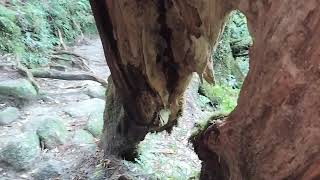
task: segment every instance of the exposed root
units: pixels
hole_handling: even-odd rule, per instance
[[[218,126],[219,122],[227,117],[228,115],[224,113],[217,113],[209,118],[204,124],[200,125],[200,124],[196,125],[198,129],[193,133],[189,139],[189,141],[193,144],[194,150],[198,155],[199,159],[202,160],[202,167],[200,177],[200,179],[216,180],[217,179],[229,179],[230,173],[227,165],[224,159],[216,154],[211,152],[207,147],[206,143],[209,137],[213,132],[217,142],[220,132]]]
[[[83,69],[87,71],[90,71],[91,73],[91,70],[87,63],[86,62],[82,60],[77,58],[78,59],[69,59],[61,56],[55,55],[51,55],[51,59],[56,60],[70,61],[73,63],[71,64],[78,65],[79,65],[81,69]]]
[[[20,59],[19,58],[15,58],[16,60],[16,68],[20,75],[21,74],[23,76],[25,76],[30,82],[34,87],[36,89],[37,93],[39,93],[39,89],[40,89],[38,84],[35,80],[33,74],[25,67],[20,63]]]
[[[88,62],[89,60],[86,58],[76,53],[70,51],[62,50],[58,50],[60,51],[55,51],[51,54],[56,55],[60,55],[64,54],[73,56],[86,61]]]
[[[99,82],[102,86],[107,87],[107,82],[103,79],[93,74],[89,73],[77,73],[63,72],[55,70],[43,69],[32,69],[30,71],[34,77],[41,78],[62,79],[60,80],[90,80],[94,81]]]

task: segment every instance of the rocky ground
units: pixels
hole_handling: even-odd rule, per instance
[[[136,163],[130,163],[125,161],[104,159],[101,151],[98,146],[103,124],[103,113],[105,102],[105,88],[96,82],[88,81],[68,81],[36,78],[40,88],[39,94],[28,80],[17,73],[11,65],[12,59],[3,57],[0,61],[0,97],[0,180],[11,179],[35,179],[39,180],[52,179],[117,179],[122,176],[128,174],[134,179],[184,179],[188,177],[195,179],[200,167],[200,162],[187,141],[195,122],[208,114],[213,109],[208,104],[208,100],[203,97],[199,99],[198,89],[199,81],[195,76],[186,94],[185,110],[178,127],[174,129],[171,136],[165,133],[148,135],[140,147],[141,154]],[[88,59],[91,71],[100,77],[106,79],[110,74],[105,61],[101,44],[98,39],[93,39],[84,44],[74,47],[72,51]],[[78,70],[72,67],[71,70]]]

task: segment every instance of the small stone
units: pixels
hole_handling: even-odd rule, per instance
[[[14,137],[12,137],[13,140],[8,143],[0,152],[0,161],[4,162],[10,165],[16,169],[17,171],[32,168],[32,165],[37,157],[39,156],[40,152],[40,148],[39,144],[40,144],[38,136],[34,133],[24,133],[24,134]]]
[[[211,100],[205,96],[201,95],[199,95],[197,101],[198,105],[201,107],[205,107],[212,102],[211,101]]]
[[[19,118],[19,110],[17,108],[13,107],[8,107],[0,111],[0,125],[7,125],[13,122]]]
[[[87,122],[85,129],[89,131],[94,137],[98,138],[102,135],[103,125],[104,124],[103,117],[103,113],[95,113],[91,114]]]

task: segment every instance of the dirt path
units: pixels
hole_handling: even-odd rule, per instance
[[[30,102],[17,105],[20,114],[18,120],[8,125],[0,126],[0,180],[5,179],[46,179],[59,177],[57,179],[103,179],[104,171],[106,164],[102,161],[102,153],[98,146],[99,138],[93,136],[92,132],[88,130],[88,124],[94,115],[98,121],[102,121],[102,115],[104,104],[103,88],[98,83],[89,81],[69,81],[46,79],[37,79],[41,90],[41,97]],[[195,78],[185,94],[186,100],[184,112],[179,124],[174,130],[171,136],[165,133],[153,134],[149,134],[140,146],[140,152],[141,154],[136,164],[123,161],[116,162],[116,166],[121,168],[116,168],[112,174],[112,178],[116,179],[123,174],[132,174],[134,179],[185,179],[189,177],[196,179],[196,175],[200,169],[200,163],[188,141],[194,123],[202,117],[206,115],[197,104],[198,88],[199,81]],[[22,170],[18,171],[16,166],[11,167],[14,162],[6,162],[3,153],[10,144],[24,143],[19,141],[20,134],[33,134],[40,139],[39,152],[30,155],[34,155],[32,162],[25,161],[26,167]],[[98,76],[106,79],[110,74],[104,56],[102,47],[99,39],[93,39],[82,45],[73,47],[73,51],[88,59],[90,69]],[[43,126],[44,120],[49,117],[57,119],[64,124],[68,134],[63,142],[53,147],[47,148],[46,142],[39,132],[39,127]],[[25,158],[20,144],[15,150],[22,156],[8,156],[11,158]],[[1,70],[0,80],[8,79],[10,72]],[[0,102],[2,109],[12,104],[10,101]],[[53,132],[56,134],[49,136],[56,138],[58,132]],[[50,132],[49,127],[45,132]]]

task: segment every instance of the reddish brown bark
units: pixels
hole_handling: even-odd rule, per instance
[[[318,1],[301,1],[297,0],[283,1],[271,0],[267,1],[241,1],[239,8],[247,15],[251,32],[254,37],[254,46],[250,52],[250,71],[247,77],[240,95],[237,108],[215,131],[210,130],[203,134],[198,142],[198,152],[204,156],[204,172],[212,172],[212,165],[216,164],[224,173],[224,178],[219,178],[214,174],[203,174],[204,179],[284,179],[320,179],[319,163],[320,159],[320,63],[319,55],[320,51],[319,35],[320,31],[320,5]],[[211,157],[217,157],[212,163]],[[218,130],[220,136],[216,136]]]

